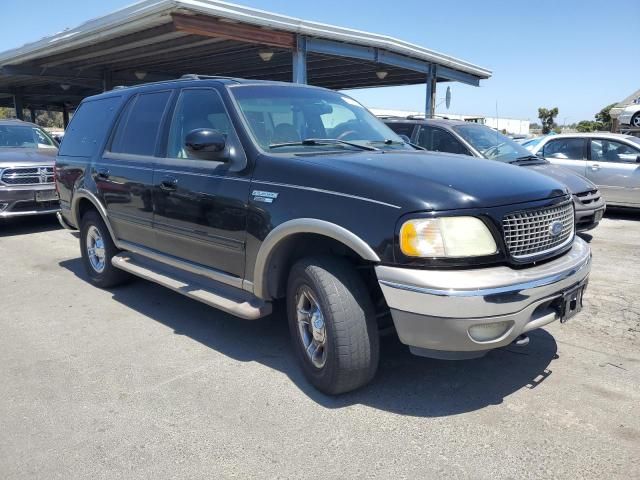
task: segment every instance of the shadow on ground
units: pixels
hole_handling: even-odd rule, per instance
[[[319,404],[327,408],[339,408],[355,404],[361,404],[404,415],[434,417],[446,416],[477,410],[489,405],[500,404],[506,396],[524,388],[533,389],[552,373],[548,366],[557,356],[557,346],[553,337],[543,330],[532,332],[530,345],[523,349],[509,347],[493,351],[481,359],[459,362],[433,360],[414,356],[394,336],[384,337],[381,346],[381,361],[377,376],[371,384],[357,391],[335,397],[327,396],[318,392],[307,382],[298,367],[290,344],[287,323],[283,313],[277,312],[266,318],[254,322],[237,319],[158,285],[142,280],[136,280],[131,283],[112,290],[113,299],[174,330],[176,335],[184,335],[235,360],[246,362],[257,362],[285,373],[303,392]],[[87,282],[87,277],[80,259],[62,261],[60,265]]]
[[[636,209],[617,207],[613,207],[607,206],[607,208],[604,217],[608,219],[615,220],[619,220],[640,221],[640,209]]]
[[[60,229],[61,227],[54,215],[36,215],[38,216],[23,217],[19,217],[8,219],[0,219],[0,237],[6,237],[34,233],[40,233]]]

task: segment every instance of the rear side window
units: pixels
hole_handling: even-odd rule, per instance
[[[418,144],[429,151],[433,151],[460,154],[469,155],[468,150],[450,133],[442,129],[425,126],[421,127],[418,139]]]
[[[122,113],[116,129],[110,151],[114,153],[120,153],[150,156],[154,155],[159,130],[167,104],[171,95],[171,91],[156,92],[141,94],[132,99]]]
[[[411,139],[414,130],[415,124],[409,123],[390,122],[386,123],[388,127],[396,133],[400,135],[405,135]]]
[[[83,102],[75,113],[70,124],[66,130],[63,145],[61,145],[59,153],[61,156],[82,157],[89,157],[95,154],[97,150],[101,145],[109,127],[115,116],[121,101],[120,95],[106,98]]]

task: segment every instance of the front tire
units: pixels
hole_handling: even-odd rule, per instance
[[[328,394],[339,394],[353,390],[369,383],[376,373],[379,359],[379,338],[374,308],[364,283],[351,264],[341,259],[332,257],[309,257],[301,260],[294,265],[290,273],[287,290],[287,307],[290,332],[296,353],[306,377],[319,390]]]
[[[633,127],[638,128],[640,128],[640,112],[634,114],[630,121],[630,125]]]
[[[80,243],[82,259],[87,273],[92,284],[101,288],[109,288],[126,282],[131,277],[128,273],[114,267],[111,262],[112,258],[119,253],[104,222],[98,212],[92,210],[83,215],[81,220],[80,233]]]

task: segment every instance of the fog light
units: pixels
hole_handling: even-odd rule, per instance
[[[512,327],[512,322],[509,321],[505,322],[499,322],[475,325],[469,328],[469,334],[472,339],[478,342],[485,342],[498,339],[506,333]]]

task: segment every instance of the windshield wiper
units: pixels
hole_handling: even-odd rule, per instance
[[[533,154],[520,157],[519,157],[507,163],[514,164],[524,162],[546,163],[547,162],[543,159],[535,155],[534,156]]]
[[[379,151],[380,149],[371,146],[363,145],[356,143],[338,139],[331,139],[309,138],[301,141],[291,142],[276,143],[268,145],[270,149],[293,146],[307,146],[326,145],[337,144],[350,146],[361,150],[372,151]]]
[[[387,140],[381,140],[369,141],[368,144],[378,144],[391,145],[389,146],[396,145],[408,145],[412,147],[417,150],[426,150],[425,148],[410,142],[402,141],[396,141],[389,139],[385,139]]]

